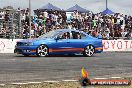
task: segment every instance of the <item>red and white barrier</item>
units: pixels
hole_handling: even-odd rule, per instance
[[[12,39],[0,39],[0,53],[14,53],[14,49],[17,41],[23,40],[21,39],[13,39],[13,42]]]
[[[104,52],[113,51],[132,51],[132,40],[103,40],[103,50]],[[22,39],[14,39],[13,41],[10,39],[11,40],[7,39],[0,39],[0,53],[14,53],[14,49],[17,41],[24,40]]]
[[[132,51],[132,40],[103,40],[103,51]]]

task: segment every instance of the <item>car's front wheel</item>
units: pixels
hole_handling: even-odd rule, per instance
[[[44,57],[48,55],[48,47],[45,45],[40,45],[37,49],[37,56]]]
[[[84,49],[83,55],[89,57],[93,56],[94,52],[95,54],[95,49],[93,45],[89,45],[85,47],[87,48]]]

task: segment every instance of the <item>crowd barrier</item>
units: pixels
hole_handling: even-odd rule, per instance
[[[132,51],[132,40],[103,40],[103,51],[105,52],[118,51],[122,52],[120,51]],[[22,39],[12,39],[14,40],[10,39],[0,39],[0,53],[14,53],[14,49],[17,41],[24,40]]]
[[[103,40],[103,50],[104,52],[109,51],[132,51],[132,40],[124,40],[118,39],[120,40]]]

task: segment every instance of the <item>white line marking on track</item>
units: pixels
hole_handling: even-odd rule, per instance
[[[43,82],[41,82],[27,82],[30,84],[39,84]]]
[[[28,83],[12,83],[11,84],[15,85],[19,85],[30,84]]]
[[[112,78],[123,78],[121,77],[109,77]]]
[[[0,84],[0,86],[5,86],[5,84]]]
[[[93,78],[96,79],[109,79],[107,78]]]
[[[45,81],[43,82],[52,83],[56,83],[60,81],[54,81],[50,80],[52,81]]]
[[[63,80],[61,81],[68,82],[77,82],[79,80]]]

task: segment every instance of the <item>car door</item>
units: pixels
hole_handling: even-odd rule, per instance
[[[85,44],[86,36],[86,35],[80,32],[72,31],[71,30],[71,35],[72,35],[71,39],[69,41],[70,44],[69,47],[72,47],[72,51],[76,52],[80,52],[84,51]]]
[[[70,51],[70,41],[69,43],[70,36],[70,32],[64,32],[60,33],[57,37],[57,39],[55,39],[55,43],[53,44],[52,45],[52,52],[66,52]]]

